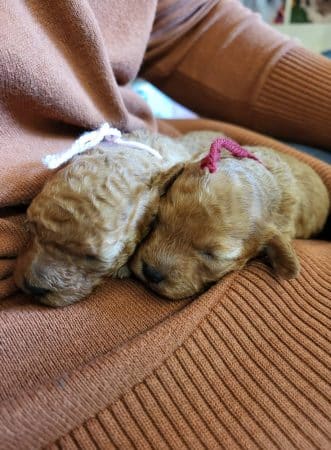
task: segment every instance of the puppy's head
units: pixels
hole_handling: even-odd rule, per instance
[[[158,208],[160,195],[169,181],[181,167],[177,166],[142,183],[135,183],[128,177],[127,184],[116,183],[110,184],[110,190],[96,169],[95,176],[84,177],[83,169],[78,170],[79,176],[68,169],[58,172],[45,186],[43,190],[33,201],[28,210],[28,220],[31,232],[31,241],[28,248],[18,258],[14,276],[17,285],[24,291],[35,296],[39,302],[53,306],[65,306],[85,297],[98,285],[105,276],[124,276],[128,274],[126,267],[127,260],[132,254],[137,244],[147,232]]]
[[[201,292],[212,283],[231,271],[241,269],[247,261],[258,254],[262,249],[266,250],[277,273],[285,277],[295,276],[298,270],[298,263],[289,239],[281,236],[270,224],[270,214],[263,204],[263,196],[259,188],[259,181],[249,171],[249,167],[258,163],[249,161],[247,169],[242,167],[243,162],[232,159],[222,161],[222,169],[213,175],[201,169],[199,164],[188,165],[182,173],[175,181],[166,195],[161,199],[159,213],[153,230],[138,248],[130,263],[132,271],[153,290],[163,296],[173,299],[188,297]]]
[[[18,258],[14,274],[16,283],[23,291],[36,297],[39,302],[53,306],[65,306],[87,296],[98,283],[106,276],[115,276],[126,262],[127,257],[132,253],[141,233],[148,222],[152,220],[152,215],[157,207],[157,200],[155,196],[148,199],[150,202],[136,229],[126,235],[124,231],[133,218],[115,212],[106,214],[107,206],[103,203],[103,209],[91,211],[92,205],[79,195],[66,200],[62,197],[50,198],[45,190],[32,203],[28,210],[28,219],[31,236],[31,240],[28,247]],[[107,215],[110,221],[107,225]]]
[[[39,302],[52,306],[63,306],[68,305],[88,295],[92,290],[101,280],[107,269],[107,265],[96,256],[89,254],[87,250],[82,246],[78,246],[74,252],[72,246],[69,252],[66,244],[62,245],[57,243],[53,236],[48,240],[39,239],[38,231],[32,231],[33,236],[29,246],[18,258],[14,275],[16,284],[25,292],[34,296]]]

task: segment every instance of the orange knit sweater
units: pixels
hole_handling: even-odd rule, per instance
[[[302,269],[299,279],[279,282],[261,262],[253,262],[240,273],[231,274],[194,302],[164,302],[134,281],[109,280],[84,301],[59,311],[34,304],[28,296],[16,292],[11,277],[15,257],[28,238],[24,223],[24,206],[40,189],[49,173],[40,165],[41,155],[67,147],[82,129],[95,127],[105,120],[124,130],[145,127],[175,133],[200,128],[219,129],[243,144],[263,144],[293,154],[310,164],[320,173],[331,194],[331,167],[266,137],[229,124],[204,120],[156,123],[147,105],[127,87],[139,72],[177,99],[201,114],[245,126],[283,138],[331,148],[331,61],[310,53],[263,24],[258,17],[231,0],[115,0],[1,1],[0,54],[0,333],[0,449],[131,449],[268,448],[294,449],[331,448],[330,356],[331,244],[324,241],[296,241]]]

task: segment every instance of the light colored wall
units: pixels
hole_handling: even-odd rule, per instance
[[[331,23],[326,24],[295,24],[273,25],[273,27],[291,37],[298,38],[302,45],[307,48],[313,51],[320,53],[327,50],[331,50]]]

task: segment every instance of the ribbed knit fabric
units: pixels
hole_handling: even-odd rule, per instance
[[[303,266],[301,279],[285,284],[276,284],[264,266],[255,262],[237,278],[231,276],[225,289],[217,288],[203,299],[211,308],[185,341],[149,375],[118,399],[66,436],[58,440],[52,449],[107,448],[174,448],[178,449],[227,448],[299,449],[330,448],[331,431],[330,426],[330,374],[328,365],[330,329],[329,306],[325,300],[325,281],[329,280],[330,260],[325,254],[318,255],[320,249],[315,245],[312,270],[311,249],[301,243],[299,250]],[[198,305],[191,305],[191,315]],[[317,286],[320,292],[313,292]]]
[[[330,341],[331,309],[331,243],[320,241],[296,241],[296,247],[302,267],[299,278],[289,281],[276,280],[263,262],[253,262],[242,271],[228,276],[192,303],[162,301],[135,282],[108,281],[87,300],[59,311],[34,305],[23,294],[3,301],[0,311],[2,342],[0,425],[0,450],[45,448],[54,449],[163,448],[268,448],[297,449],[329,448],[331,443],[330,402],[331,374]],[[241,143],[268,145],[292,154],[309,163],[319,172],[331,193],[331,173],[330,166],[268,138],[231,125],[202,120],[170,122],[184,132],[190,129],[220,129]]]
[[[294,281],[276,280],[263,262],[253,262],[238,274],[231,274],[195,301],[167,302],[146,291],[137,281],[107,280],[88,299],[64,309],[51,309],[34,303],[31,297],[16,292],[11,276],[15,258],[28,239],[23,208],[40,189],[50,173],[42,167],[41,156],[67,148],[82,131],[108,121],[125,132],[142,126],[172,134],[197,129],[218,129],[242,144],[266,145],[291,154],[315,167],[331,194],[331,167],[269,138],[232,125],[204,120],[157,124],[145,102],[129,90],[129,83],[136,77],[145,56],[142,72],[199,113],[243,124],[287,138],[331,148],[330,113],[331,63],[302,49],[267,26],[237,2],[226,0],[120,0],[114,1],[86,0],[31,1],[5,0],[1,2],[0,53],[0,450],[147,448],[188,448],[307,449],[331,447],[330,366],[331,242],[298,240],[296,247],[302,267],[300,276]]]
[[[251,13],[232,0],[222,0],[210,11],[201,22],[179,39],[166,53],[158,51],[152,36],[143,67],[143,74],[151,81],[175,99],[204,116],[231,122],[293,142],[304,142],[322,148],[331,149],[330,119],[331,115],[331,60],[310,52],[264,24],[258,15]]]
[[[59,380],[52,389],[46,386],[16,399],[16,412],[8,404],[2,411],[2,422],[6,427],[1,448],[12,449],[20,442],[19,448],[39,448],[52,436],[86,416],[90,418],[64,436],[58,438],[50,448],[72,449],[127,448],[273,448],[291,449],[329,448],[331,436],[330,423],[330,373],[329,369],[330,307],[327,295],[330,284],[330,259],[324,250],[326,244],[310,244],[300,243],[297,247],[303,267],[300,278],[289,283],[277,283],[262,264],[254,263],[238,275],[232,275],[197,301],[154,328],[144,336],[144,343],[141,336],[113,355],[99,358],[86,368]],[[128,363],[136,359],[135,365],[122,367],[123,359]],[[109,401],[109,390],[114,400]]]
[[[325,88],[325,83],[331,86],[331,61],[313,54],[302,48],[294,48],[283,56],[270,74],[256,100],[254,110],[258,114],[254,122],[263,121],[264,125],[256,127],[272,135],[276,134],[289,140],[296,141],[300,133],[304,132],[306,142],[315,145],[315,138],[318,134],[319,145],[331,149],[331,127],[326,124],[331,116],[331,88]],[[281,123],[280,131],[276,131]],[[278,120],[275,126],[275,116]],[[282,127],[287,130],[282,132]]]

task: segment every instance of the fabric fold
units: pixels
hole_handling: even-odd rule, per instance
[[[192,445],[213,448],[225,443],[231,449],[233,445],[272,448],[276,443],[286,448],[326,447],[331,437],[329,390],[331,379],[328,368],[331,270],[331,245],[328,241],[296,241],[295,245],[301,262],[301,273],[297,279],[288,281],[275,279],[270,269],[259,261],[250,263],[244,270],[223,279],[194,302],[167,302],[148,292],[135,281],[110,280],[97,289],[90,298],[66,308],[57,310],[33,304],[28,296],[16,295],[2,301],[0,312],[2,344],[0,423],[1,445],[7,450],[18,448],[88,448],[105,445],[123,446],[150,445],[160,449],[167,441],[175,448],[188,448]],[[331,193],[331,177],[330,166],[268,138],[235,126],[208,120],[167,122],[167,127],[176,126],[180,133],[195,129],[217,129],[243,144],[267,145],[296,156],[310,164],[321,174]]]

